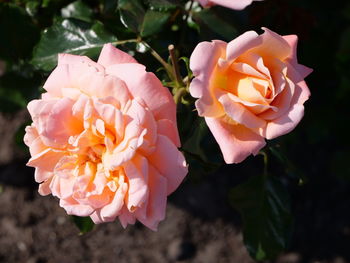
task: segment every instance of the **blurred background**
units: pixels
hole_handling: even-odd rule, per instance
[[[205,10],[194,4],[189,15],[190,4],[186,1],[158,0],[141,1],[133,0],[97,0],[81,1],[59,0],[0,0],[0,262],[29,262],[33,263],[56,262],[238,262],[315,263],[350,263],[350,146],[349,132],[350,64],[350,1],[342,0],[333,2],[312,0],[268,0],[253,3],[243,11],[235,11],[216,6]],[[139,36],[166,59],[168,44],[174,44],[180,56],[189,57],[196,44],[202,40],[222,39],[228,41],[248,30],[255,30],[260,33],[262,25],[282,35],[295,34],[299,36],[298,55],[300,63],[315,69],[306,80],[312,95],[305,105],[305,117],[293,132],[270,142],[266,148],[269,174],[277,178],[281,187],[276,190],[285,210],[275,211],[253,199],[260,186],[253,180],[264,172],[263,156],[250,157],[241,164],[223,166],[221,156],[212,137],[188,106],[180,105],[178,118],[183,146],[191,168],[186,180],[169,199],[166,219],[160,224],[158,232],[152,232],[140,224],[123,229],[118,222],[96,226],[91,232],[81,235],[78,228],[53,197],[41,197],[37,192],[37,185],[34,181],[34,169],[25,166],[30,154],[23,143],[24,127],[31,122],[26,106],[29,101],[40,96],[43,83],[55,65],[56,53],[61,52],[77,53],[76,48],[88,43],[86,49],[80,49],[80,53],[95,59],[103,43],[135,38]],[[148,47],[141,44],[129,43],[118,47],[132,54],[151,71],[155,72],[161,66],[150,54]],[[257,213],[248,221],[244,220],[244,209],[236,200],[244,192],[252,194],[241,197],[254,203],[254,209],[265,209],[266,214]],[[243,226],[262,231],[260,235],[248,233]],[[146,23],[145,14],[148,8],[153,11],[150,22]],[[202,151],[209,152],[211,157],[197,158]],[[269,255],[259,255],[259,243]],[[165,81],[164,72],[160,71],[156,74]],[[181,63],[182,73],[186,75],[185,63]],[[197,138],[195,145],[187,142]]]

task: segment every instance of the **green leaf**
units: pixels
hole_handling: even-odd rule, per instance
[[[189,78],[191,79],[193,76],[193,74],[190,68],[190,62],[189,58],[185,57],[181,57],[180,56],[179,61],[183,61],[184,62],[186,67],[188,79]]]
[[[240,213],[242,217],[244,226],[243,232],[244,238],[244,242],[251,256],[257,260],[274,259],[280,253],[287,248],[288,241],[290,236],[292,221],[290,211],[290,203],[288,194],[284,186],[277,177],[269,176],[256,176],[251,178],[246,182],[232,189],[230,193],[230,202]]]
[[[91,219],[90,217],[86,217],[72,216],[72,219],[75,224],[79,229],[80,231],[80,235],[90,232],[94,227],[95,225]]]
[[[142,1],[138,0],[119,0],[118,4],[118,8],[120,13],[120,18],[125,27],[135,32],[135,33],[140,32],[141,27],[143,23],[144,17],[146,12],[142,4]]]
[[[29,150],[27,146],[25,144],[23,139],[25,135],[26,132],[25,131],[26,126],[27,126],[31,125],[31,121],[29,122],[27,122],[20,126],[15,133],[14,140],[17,146],[23,151],[29,154]]]
[[[29,15],[33,17],[37,15],[40,4],[38,1],[28,1],[25,6],[25,9],[28,14]]]
[[[61,14],[63,18],[73,18],[81,20],[87,22],[91,22],[92,20],[93,12],[89,6],[88,6],[80,0],[78,0],[61,9]]]
[[[192,156],[192,158],[196,159],[209,168],[208,172],[210,172],[221,166],[223,162],[221,152],[215,140],[211,134],[205,122],[204,118],[199,117],[189,118],[179,114],[179,119],[182,125],[180,126],[187,126],[190,134],[183,144],[182,148],[187,154]],[[187,116],[190,114],[186,114]],[[187,127],[180,127],[185,128]]]
[[[1,38],[0,45],[0,58],[16,61],[20,59],[26,58],[30,57],[33,48],[39,39],[39,30],[32,22],[31,18],[26,14],[25,10],[17,6],[9,4],[0,4],[0,34]]]
[[[154,1],[150,1],[150,9],[146,10],[143,5],[141,0],[119,0],[118,7],[120,14],[120,18],[125,27],[136,33],[140,33],[141,37],[146,37],[154,34],[159,32],[168,21],[171,15],[168,11],[177,6],[168,1],[162,0]]]
[[[175,0],[148,0],[149,5],[152,10],[162,11],[160,12],[162,12],[171,10],[176,9],[179,4],[179,2]]]
[[[161,12],[157,11],[149,10],[145,14],[142,26],[140,32],[143,37],[149,36],[153,34],[158,33],[162,28],[168,21],[170,17],[170,13]]]
[[[284,169],[287,175],[291,178],[296,179],[299,181],[299,185],[301,185],[305,184],[308,180],[308,179],[305,175],[302,170],[298,169],[288,158],[279,145],[275,145],[277,146],[271,146],[268,148],[270,151],[284,167]]]
[[[201,145],[203,140],[206,136],[208,133],[208,129],[206,124],[203,118],[198,118],[196,122],[195,122],[191,124],[195,127],[192,134],[189,138],[184,144],[182,148],[188,152],[189,152],[198,156],[201,157],[202,160],[206,161],[207,159],[206,154],[203,150]]]
[[[115,11],[118,5],[118,0],[104,0],[103,11],[103,13],[110,13]]]
[[[35,76],[29,77],[23,76],[18,72],[9,72],[0,77],[0,112],[14,112],[23,108],[25,108],[28,102],[39,95],[38,89],[40,81],[40,79]]]
[[[34,53],[31,63],[41,69],[48,71],[53,69],[57,63],[57,57],[58,53],[67,53],[79,55],[85,55],[91,57],[96,57],[105,43],[113,42],[118,39],[105,30],[102,24],[98,22],[92,25],[87,23],[69,19],[64,19],[66,20],[59,21],[43,33],[39,43],[36,47]]]
[[[228,40],[230,40],[234,38],[238,33],[235,27],[229,23],[224,20],[215,13],[210,10],[212,9],[204,9],[199,12],[197,12],[193,13],[193,18],[201,23],[205,25],[212,31]]]

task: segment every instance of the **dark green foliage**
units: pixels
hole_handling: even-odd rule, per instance
[[[82,235],[85,234],[89,232],[93,229],[95,224],[93,222],[90,217],[84,217],[72,216],[72,219],[73,221],[80,231],[81,236]]]
[[[37,74],[27,75],[20,72],[9,72],[0,77],[0,112],[12,112],[20,109],[26,107],[27,103],[31,100],[35,98],[39,95],[38,87],[40,83],[40,79],[39,79]]]
[[[88,22],[92,22],[93,11],[92,11],[90,7],[85,4],[80,0],[79,0],[70,4],[61,10],[61,16],[64,18],[73,18]]]
[[[150,1],[150,5],[151,9],[146,9],[142,1],[136,0],[120,0],[118,4],[118,8],[120,13],[120,18],[122,22],[127,28],[143,37],[149,36],[159,32],[168,21],[170,17],[171,13],[167,11],[174,9],[175,5],[173,5],[169,2],[165,1]]]
[[[215,13],[210,10],[206,9],[203,9],[203,10],[194,14],[194,19],[200,23],[201,25],[205,25],[205,26],[225,40],[230,40],[236,37],[238,34],[237,30],[233,24],[228,21],[225,20],[220,17],[220,14]]]
[[[230,202],[241,214],[243,221],[243,227],[244,241],[251,256],[257,260],[273,259],[280,253],[287,248],[288,242],[291,232],[291,220],[289,196],[285,187],[281,182],[279,178],[272,176],[265,176],[259,175],[251,178],[246,182],[233,189],[230,194]]]
[[[59,20],[51,27],[47,30],[43,32],[39,43],[35,49],[31,63],[42,70],[52,70],[57,63],[57,55],[60,53],[67,53],[79,55],[85,55],[94,58],[98,55],[103,45],[117,40],[117,38],[105,30],[102,24],[99,21],[93,24],[89,24],[78,20],[70,19],[65,19],[63,20]]]
[[[1,37],[0,46],[0,58],[13,61],[17,61],[20,59],[30,58],[32,50],[39,38],[39,32],[38,28],[34,25],[30,17],[26,13],[24,9],[12,4],[6,4],[0,3],[0,39]]]

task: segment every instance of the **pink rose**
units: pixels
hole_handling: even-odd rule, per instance
[[[167,196],[177,188],[187,173],[187,168],[184,157],[177,148],[180,144],[176,122],[176,106],[170,93],[161,83],[153,73],[146,72],[144,66],[138,63],[129,55],[108,44],[103,47],[97,63],[85,57],[60,53],[57,67],[51,74],[43,87],[46,91],[39,100],[32,100],[27,107],[33,119],[33,124],[27,127],[24,141],[30,148],[31,158],[27,164],[35,168],[35,179],[39,184],[39,194],[44,195],[52,194],[60,199],[60,206],[64,208],[68,214],[80,216],[90,216],[95,223],[113,221],[118,217],[123,227],[135,223],[136,219],[151,229],[156,230],[159,222],[164,219]]]
[[[304,112],[304,103],[311,94],[303,79],[313,71],[302,65],[298,64],[296,55],[297,35],[281,36],[264,27],[264,32],[261,36],[253,31],[247,32],[228,43],[217,40],[199,43],[191,56],[190,65],[195,77],[192,81],[190,88],[191,95],[196,98],[200,98],[196,102],[196,107],[199,115],[205,117],[206,122],[220,147],[226,163],[239,163],[251,154],[256,155],[261,148],[265,146],[265,139],[272,139],[290,132],[302,119]]]
[[[226,7],[232,9],[237,10],[241,10],[245,8],[247,6],[251,4],[254,0],[200,0],[196,0],[204,7],[209,7],[214,5],[218,5]],[[256,1],[261,1],[259,0],[255,0]]]

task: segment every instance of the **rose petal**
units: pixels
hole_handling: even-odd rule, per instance
[[[114,47],[112,44],[109,43],[104,45],[102,49],[97,63],[106,67],[116,64],[133,63],[137,63],[137,62],[133,57],[126,53]]]
[[[292,53],[292,48],[284,38],[276,33],[268,29],[269,28],[262,27],[262,28],[265,32],[261,35],[262,43],[251,51],[260,55],[265,59],[263,60],[267,60],[270,58],[279,59],[282,61],[289,57]]]
[[[252,0],[240,0],[236,1],[230,0],[210,0],[210,2],[215,4],[217,5],[221,5],[221,6],[236,10],[241,10],[248,6],[249,5],[254,1]]]
[[[115,76],[123,80],[126,84],[130,92],[134,98],[141,97],[145,102],[147,106],[153,113],[156,120],[161,119],[168,119],[176,123],[176,109],[174,101],[169,91],[164,87],[162,85],[158,78],[152,73],[145,71],[145,67],[139,64],[130,64],[119,64],[110,66],[106,68],[106,72]]]
[[[226,60],[230,61],[234,61],[237,58],[242,54],[255,47],[258,47],[262,42],[262,37],[258,35],[255,31],[248,31],[233,40],[227,44],[226,55]]]
[[[128,185],[124,182],[123,178],[120,178],[118,183],[119,187],[116,193],[115,194],[113,199],[111,203],[101,208],[100,212],[100,216],[103,220],[105,222],[109,222],[114,221],[116,217],[120,214],[122,207],[124,204],[124,198],[126,193],[128,189]]]
[[[157,228],[160,221],[164,220],[166,208],[167,192],[169,188],[167,185],[168,180],[159,174],[157,170],[150,166],[149,173],[149,186],[152,191],[150,191],[149,198],[147,205],[147,217],[138,217],[138,220],[153,231],[157,231]]]
[[[213,118],[205,118],[207,124],[212,133],[219,145],[224,157],[225,162],[228,164],[241,162],[251,154],[256,155],[258,151],[266,145],[264,138],[253,132],[249,129],[241,125],[231,125],[225,122],[221,119]]]
[[[68,215],[74,215],[84,217],[89,216],[93,213],[94,209],[91,206],[78,204],[76,201],[71,198],[67,198],[69,199],[60,199],[60,206],[65,209]]]
[[[157,133],[161,135],[163,135],[167,137],[173,142],[175,146],[180,147],[180,140],[177,128],[174,124],[174,123],[169,120],[165,119],[162,119],[157,121]]]
[[[291,131],[292,131],[302,118],[304,114],[304,106],[302,105],[297,104],[292,106],[290,110],[287,114],[276,119],[272,121],[267,124],[265,137],[268,139],[273,139],[280,136],[290,132]]]
[[[127,195],[127,200],[126,204],[129,211],[133,212],[136,208],[142,206],[148,196],[149,187],[148,186],[148,164],[147,159],[141,156],[135,156],[132,162],[128,162],[124,167],[126,175],[129,181],[129,187]]]
[[[223,113],[220,109],[220,107],[214,96],[212,91],[214,87],[212,87],[210,77],[215,68],[215,65],[220,57],[225,57],[224,51],[225,53],[226,43],[222,41],[213,41],[211,42],[202,42],[197,45],[191,56],[190,61],[190,67],[195,77],[191,82],[190,87],[190,92],[193,97],[200,99],[196,101],[196,107],[200,116],[211,116],[213,117],[222,115]]]
[[[188,171],[184,157],[178,150],[175,145],[171,142],[169,138],[162,135],[158,135],[158,137],[155,151],[152,155],[148,156],[150,162],[160,173],[163,177],[167,179],[167,193],[168,195],[173,192],[177,188],[184,178]]]
[[[263,119],[261,119],[254,114],[252,113],[246,108],[240,104],[233,101],[230,98],[227,94],[220,96],[219,100],[222,104],[225,110],[225,111],[230,118],[236,122],[245,126],[248,128],[258,128],[263,127],[267,124],[266,123]]]
[[[292,49],[292,51],[289,57],[287,58],[289,61],[300,75],[300,78],[303,79],[309,75],[313,71],[312,69],[298,63],[297,56],[297,51],[298,37],[295,35],[288,35],[283,37],[288,43]]]
[[[128,224],[135,224],[136,219],[134,214],[129,212],[129,210],[124,206],[119,217],[118,217],[121,224],[123,228],[126,228]]]

